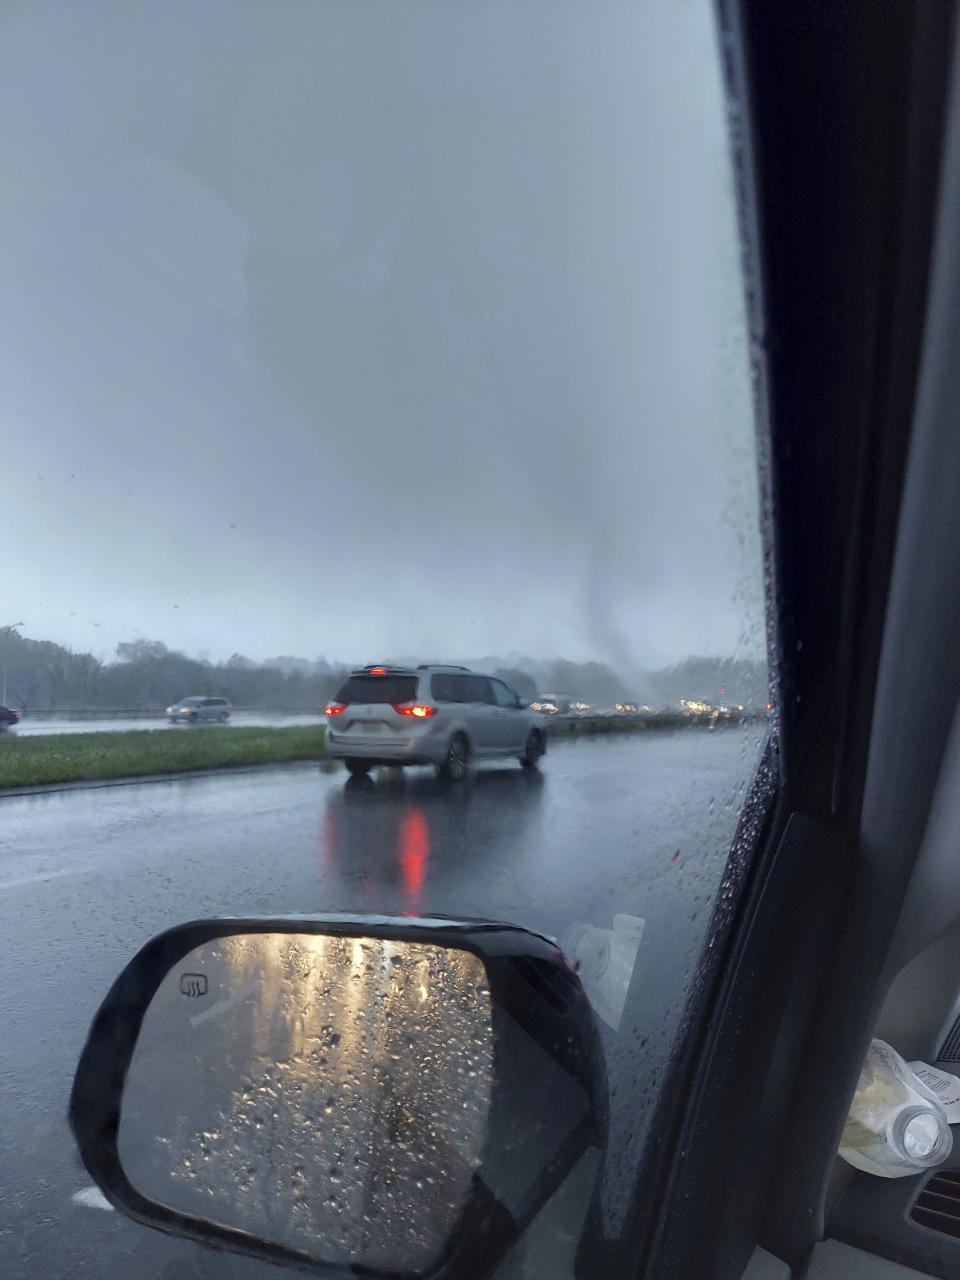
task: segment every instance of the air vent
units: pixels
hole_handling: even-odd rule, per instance
[[[956,1062],[960,1061],[960,1018],[958,1018],[948,1036],[938,1056],[938,1060]]]
[[[911,1210],[911,1218],[920,1225],[960,1240],[960,1171],[937,1172],[925,1183]]]

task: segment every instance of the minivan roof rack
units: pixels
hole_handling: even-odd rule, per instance
[[[418,665],[418,670],[435,670],[468,672],[469,668],[461,665],[447,664],[433,664],[426,663]]]

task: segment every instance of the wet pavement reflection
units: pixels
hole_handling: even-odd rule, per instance
[[[417,915],[430,910],[431,897],[451,875],[464,874],[463,859],[470,858],[481,864],[495,863],[509,850],[525,846],[538,822],[546,782],[543,772],[513,769],[478,771],[461,784],[448,784],[427,774],[406,775],[399,771],[383,770],[379,775],[352,777],[328,793],[319,830],[319,878],[325,895],[317,910],[327,910],[329,900],[336,900],[339,909],[385,910]]]

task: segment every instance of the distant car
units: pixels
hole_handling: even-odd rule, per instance
[[[571,699],[565,695],[550,693],[540,693],[530,704],[531,709],[542,714],[568,714],[571,707]]]
[[[17,725],[20,717],[18,712],[4,706],[0,706],[0,731],[4,731],[8,728]]]
[[[329,758],[343,760],[351,774],[365,774],[375,765],[433,764],[441,775],[454,781],[464,778],[470,760],[515,756],[525,768],[535,766],[546,750],[546,729],[524,700],[500,680],[461,667],[424,665],[417,667],[368,666],[353,672],[326,708],[327,721],[326,748]]]
[[[199,721],[213,721],[226,722],[233,708],[224,697],[209,697],[191,696],[174,703],[166,709],[166,714],[171,723],[182,722],[195,723]]]

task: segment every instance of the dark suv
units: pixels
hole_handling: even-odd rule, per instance
[[[432,764],[450,780],[462,779],[470,760],[513,756],[528,768],[536,764],[546,750],[546,731],[541,719],[531,712],[527,702],[501,681],[460,667],[423,665],[416,668],[369,666],[353,672],[327,707],[327,754],[343,761],[352,773],[366,773],[374,765]]]

